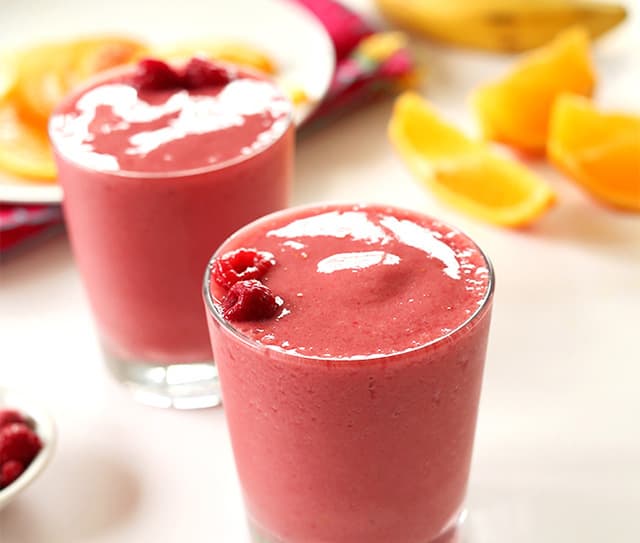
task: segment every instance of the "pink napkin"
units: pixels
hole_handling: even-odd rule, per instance
[[[57,205],[24,205],[0,204],[0,259],[6,255],[8,251],[20,248],[25,248],[29,245],[63,230],[61,208]]]
[[[335,0],[291,0],[310,10],[325,27],[333,42],[336,54],[336,69],[328,92],[321,104],[300,129],[304,131],[322,126],[352,109],[372,100],[378,95],[394,91],[403,86],[414,74],[413,62],[407,50],[402,47],[389,51],[384,55],[372,54],[372,48],[365,45],[376,30],[358,15]],[[24,205],[0,204],[0,258],[20,248],[30,246],[39,240],[62,231],[62,214],[58,205]]]

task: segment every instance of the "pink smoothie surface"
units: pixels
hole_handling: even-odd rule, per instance
[[[134,86],[131,67],[100,78],[64,101],[50,120],[50,132],[64,196],[64,211],[76,260],[89,295],[102,340],[111,353],[123,359],[163,363],[211,360],[211,352],[200,296],[202,272],[212,251],[225,237],[244,224],[287,205],[292,172],[293,130],[290,120],[292,107],[274,84],[255,75],[229,68],[230,82],[196,89],[141,89]]]
[[[106,79],[99,80],[65,102],[57,111],[50,123],[50,133],[60,153],[81,165],[93,170],[161,175],[220,166],[255,154],[273,144],[288,128],[291,106],[280,90],[272,83],[252,74],[229,67],[232,78],[228,83],[194,89],[176,88],[159,89],[135,87],[130,71],[120,71]]]
[[[214,316],[210,313],[209,324],[236,461],[251,522],[270,540],[288,543],[430,543],[447,531],[460,513],[466,489],[488,332],[492,290],[489,264],[477,246],[463,234],[438,221],[415,212],[380,206],[333,205],[291,210],[267,217],[241,230],[221,247],[219,255],[241,247],[271,252],[277,263],[261,278],[283,302],[274,319],[225,323],[219,306],[226,290],[212,282]]]

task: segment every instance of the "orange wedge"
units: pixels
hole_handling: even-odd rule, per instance
[[[7,52],[0,52],[0,101],[7,97],[14,87],[17,80],[19,56],[17,53]]]
[[[52,153],[49,144],[46,132],[42,129],[35,128],[26,123],[19,115],[15,106],[11,102],[0,103],[0,169],[21,177],[34,178],[44,180],[55,180],[56,171]]]
[[[587,32],[580,28],[573,28],[564,32],[549,44],[523,57],[506,76],[495,82],[480,87],[472,94],[472,101],[485,137],[489,139],[510,145],[528,154],[542,154],[545,149],[551,111],[555,98],[564,91],[591,97],[595,84],[595,76],[589,54],[589,40]]]
[[[133,39],[117,36],[98,37],[81,39],[74,44],[74,70],[79,80],[83,81],[102,71],[131,62],[144,55],[148,50],[145,44]]]
[[[294,85],[284,82],[280,82],[280,85],[284,93],[289,99],[293,105],[298,106],[308,103],[312,100],[311,99],[305,90],[305,89],[298,85]]]
[[[59,101],[75,86],[97,72],[128,62],[145,49],[142,44],[128,38],[112,37],[96,37],[63,42],[39,45],[26,50],[21,54],[15,92],[22,113],[40,127],[46,126],[47,119]]]
[[[194,56],[203,56],[207,58],[224,61],[254,69],[269,74],[275,74],[277,70],[275,64],[266,54],[249,44],[238,42],[215,42],[196,41],[180,43],[167,47],[157,48],[150,51],[150,55],[167,60],[185,60]]]
[[[36,46],[23,52],[18,72],[18,77],[15,89],[15,97],[23,114],[42,128],[46,127],[46,120],[57,103],[66,93],[69,86],[66,80],[67,74],[72,72],[72,47],[68,44],[50,44],[48,45]]]
[[[496,155],[486,144],[468,138],[455,128],[441,120],[427,102],[412,92],[406,92],[397,99],[389,125],[389,138],[412,172],[418,177],[438,196],[453,207],[472,216],[494,224],[516,227],[532,223],[551,206],[555,198],[553,190],[545,182],[519,163]]]
[[[557,99],[552,112],[548,150],[549,157],[554,164],[593,195],[606,203],[629,210],[640,211],[640,116],[600,112],[587,99],[573,95],[563,95]]]

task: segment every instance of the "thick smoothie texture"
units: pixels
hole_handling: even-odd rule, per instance
[[[488,262],[470,238],[436,220],[414,212],[381,206],[334,205],[285,211],[257,221],[230,238],[218,251],[218,256],[238,248],[252,248],[273,253],[276,262],[260,280],[284,301],[275,318],[258,321],[226,322],[221,314],[225,288],[210,282],[209,325],[237,466],[250,519],[256,531],[269,541],[291,543],[423,543],[448,541],[465,497],[490,317],[492,280]]]
[[[112,73],[70,97],[60,106],[50,121],[50,132],[64,195],[64,209],[73,249],[106,349],[120,359],[163,364],[211,360],[211,351],[199,293],[202,271],[213,249],[235,229],[260,216],[287,206],[292,169],[293,133],[290,104],[271,82],[227,66],[229,82],[193,89],[179,88],[151,89],[134,86],[131,68]]]

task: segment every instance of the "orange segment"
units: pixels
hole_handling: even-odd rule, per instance
[[[24,51],[19,67],[15,91],[15,96],[23,112],[35,121],[43,128],[46,124],[46,120],[52,110],[65,93],[68,85],[65,80],[66,74],[70,72],[72,62],[71,47],[67,44],[37,46]]]
[[[18,54],[5,51],[6,52],[0,52],[0,100],[3,100],[13,89],[17,80],[19,56]]]
[[[600,112],[586,99],[573,95],[564,95],[557,100],[554,106],[551,120],[548,147],[549,157],[554,164],[596,197],[612,205],[631,210],[640,211],[640,116]]]
[[[482,86],[473,93],[472,101],[486,139],[505,143],[527,153],[538,154],[544,152],[547,139],[549,120],[554,100],[560,93],[567,92],[588,96],[592,94],[595,84],[595,77],[589,54],[589,41],[587,32],[579,28],[573,28],[564,32],[548,45],[522,58],[507,75],[498,81]]]
[[[298,106],[308,103],[312,100],[311,99],[305,90],[305,89],[297,85],[293,85],[285,83],[280,83],[281,86],[285,94],[290,100],[293,105]]]
[[[389,126],[390,139],[413,173],[418,177],[444,201],[463,212],[488,222],[506,226],[521,226],[531,223],[544,213],[554,201],[554,192],[545,182],[519,163],[501,157],[492,152],[484,143],[472,140],[453,127],[442,121],[426,102],[414,93],[406,92],[397,99]]]
[[[169,47],[163,47],[151,50],[149,54],[166,60],[184,60],[196,56],[203,56],[210,59],[215,59],[255,69],[268,74],[275,74],[277,70],[275,63],[264,53],[252,45],[239,42],[214,42],[196,41],[192,42],[179,43]]]
[[[74,71],[80,81],[84,81],[95,74],[108,69],[128,63],[144,55],[148,49],[144,44],[136,40],[124,37],[108,37],[83,38],[76,42],[74,48]]]
[[[126,38],[112,37],[96,37],[64,42],[39,45],[24,51],[21,57],[16,85],[16,97],[24,114],[41,126],[45,126],[49,116],[59,101],[76,85],[99,71],[128,62],[145,48],[141,43]]]
[[[381,32],[373,34],[363,39],[358,45],[357,51],[368,58],[382,63],[399,50],[408,46],[408,37],[405,33],[394,31],[396,32]]]
[[[0,169],[21,177],[49,180],[55,179],[56,173],[52,152],[50,148],[46,132],[30,126],[21,119],[14,105],[8,102],[0,104]]]

